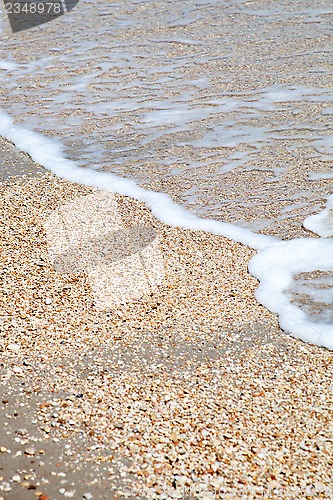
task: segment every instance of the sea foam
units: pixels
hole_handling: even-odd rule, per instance
[[[222,235],[259,251],[249,263],[249,270],[260,282],[256,295],[258,301],[278,315],[281,327],[295,337],[333,349],[333,324],[307,313],[287,292],[294,287],[299,273],[333,272],[332,221],[333,197],[328,198],[325,209],[305,219],[304,226],[322,237],[284,241],[232,224],[201,217],[174,202],[168,194],[148,190],[138,186],[142,179],[139,174],[134,181],[113,173],[95,170],[106,164],[121,172],[120,165],[127,165],[128,152],[135,151],[135,161],[142,163],[144,172],[151,159],[151,143],[167,141],[170,134],[174,134],[177,151],[161,153],[155,162],[179,176],[188,174],[190,182],[185,188],[190,199],[197,199],[196,183],[206,179],[199,176],[198,168],[219,162],[218,175],[237,169],[260,171],[256,159],[263,149],[275,148],[277,141],[285,143],[288,152],[303,151],[305,142],[312,149],[304,158],[317,156],[324,163],[333,149],[329,134],[332,94],[327,85],[317,89],[317,81],[311,77],[312,67],[305,75],[308,86],[261,83],[258,89],[249,82],[243,91],[237,88],[239,81],[230,86],[233,63],[237,62],[237,79],[240,59],[251,56],[247,63],[255,68],[258,60],[273,74],[276,62],[257,51],[265,42],[272,19],[285,19],[286,44],[279,29],[276,52],[289,44],[288,36],[295,37],[287,28],[296,19],[312,40],[317,40],[315,25],[332,9],[297,8],[293,3],[288,9],[275,5],[273,9],[253,10],[243,1],[201,0],[194,2],[174,2],[172,8],[161,11],[160,5],[145,1],[126,3],[126,14],[113,17],[112,35],[110,39],[110,18],[104,11],[111,11],[110,2],[95,2],[93,14],[89,1],[80,3],[82,15],[75,26],[72,15],[64,16],[49,50],[40,55],[40,37],[49,30],[45,25],[29,43],[20,45],[20,62],[11,55],[12,45],[4,43],[0,70],[9,77],[2,80],[3,94],[11,97],[4,106],[10,113],[0,110],[0,134],[35,161],[62,178],[134,198],[146,204],[157,218],[170,225]],[[244,56],[242,44],[232,44],[238,35],[239,25],[228,22],[221,28],[214,13],[221,10],[221,2],[231,15],[264,20],[256,23],[257,49]],[[147,16],[152,28],[157,21],[174,32],[170,37],[142,40],[139,33],[147,28]],[[280,211],[276,220],[288,216],[295,198],[311,200],[311,190],[306,185],[287,195],[288,206]],[[201,66],[216,61],[231,69],[217,74],[219,82],[216,94],[209,73],[202,76]],[[257,207],[260,199],[269,206],[272,193],[250,193],[243,202]],[[304,109],[320,105],[321,118],[314,129]],[[303,57],[303,66],[308,68],[307,53],[289,54],[280,56],[292,70],[292,60]],[[332,303],[331,289],[312,293],[314,302]],[[207,35],[207,17],[211,11],[214,18],[211,28],[215,35],[213,46]],[[273,181],[283,176],[288,165],[271,168]],[[330,172],[309,172],[308,180],[331,178]],[[117,35],[134,26],[131,44]],[[94,121],[102,123],[87,133],[83,125]],[[184,26],[196,28],[187,37],[181,35]],[[104,13],[98,19],[98,37],[91,17]],[[140,142],[126,145],[132,134],[140,137]],[[141,15],[141,6],[150,3],[145,17]],[[259,230],[267,221],[258,219],[254,224]],[[68,158],[74,156],[71,141],[78,152],[76,162]],[[43,133],[60,136],[63,142],[47,137]],[[321,24],[321,50],[324,50],[324,32]],[[203,36],[199,32],[202,18],[205,20]],[[129,113],[135,118],[128,129]],[[303,200],[295,208],[305,208]],[[21,121],[15,125],[12,116]],[[190,148],[194,155],[190,159],[188,153]],[[105,45],[101,55],[101,40]],[[181,50],[169,50],[177,45]]]
[[[132,180],[122,178],[114,174],[78,167],[75,162],[66,158],[63,153],[61,144],[40,134],[15,125],[8,113],[0,110],[0,135],[11,141],[20,150],[30,155],[32,159],[60,177],[75,182],[90,186],[94,186],[106,191],[132,197],[144,203],[158,219],[167,224],[187,229],[201,230],[214,234],[221,235],[260,251],[250,261],[249,270],[260,282],[256,295],[257,300],[271,311],[278,314],[282,329],[307,342],[333,349],[333,325],[322,322],[315,322],[299,307],[292,303],[286,292],[292,286],[294,274],[316,270],[333,271],[333,241],[323,238],[296,239],[282,242],[274,237],[257,234],[232,224],[201,218],[173,202],[170,196],[166,194],[147,190],[139,186]]]

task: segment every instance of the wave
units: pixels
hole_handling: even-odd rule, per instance
[[[205,41],[207,21],[202,25],[203,15],[211,15],[215,23],[221,2],[208,1],[178,4],[160,14],[157,6],[132,2],[124,14],[119,6],[114,26],[121,40],[111,37],[107,3],[100,2],[96,8],[101,16],[96,30],[90,16],[82,19],[79,12],[64,17],[64,29],[56,34],[45,54],[40,55],[41,35],[34,33],[22,49],[21,60],[10,55],[0,62],[0,71],[7,72],[2,87],[4,108],[0,113],[0,134],[42,166],[65,179],[134,198],[144,203],[159,220],[170,225],[224,236],[259,251],[249,264],[249,270],[260,282],[256,295],[258,301],[278,315],[282,329],[305,341],[333,349],[333,323],[327,314],[306,312],[302,300],[290,291],[296,288],[305,273],[333,273],[333,223],[332,219],[333,195],[328,196],[326,208],[316,215],[306,212],[308,202],[322,198],[321,192],[306,188],[311,179],[331,177],[328,172],[308,172],[301,188],[281,197],[282,206],[270,220],[266,213],[271,201],[273,184],[282,189],[286,171],[286,166],[267,166],[270,151],[284,143],[285,151],[296,159],[299,150],[309,149],[304,159],[319,158],[323,165],[330,159],[331,146],[326,120],[331,111],[326,105],[333,99],[327,86],[319,87],[309,73],[309,85],[269,84],[269,74],[259,88],[235,89],[238,84],[218,71],[215,83],[196,69],[202,65],[216,66],[216,60],[232,67],[245,57],[236,49],[222,57],[220,53],[232,27],[225,28],[225,38],[218,47],[213,48]],[[294,219],[301,209],[306,217],[304,226],[321,237],[283,240],[270,234],[258,234],[251,229]],[[244,191],[235,197],[236,186],[229,184],[230,200],[215,192],[224,188],[225,175],[233,174],[236,168],[245,175],[249,172],[256,185],[255,193],[244,181]],[[230,213],[245,212],[249,206],[259,215],[254,221],[223,222],[217,219],[227,201],[231,205]],[[303,11],[276,13],[289,22],[299,15],[311,31],[326,12]],[[238,0],[224,3],[227,15],[241,15],[248,24],[254,15]],[[146,24],[154,26],[156,15],[164,16],[165,32],[147,39]],[[179,182],[182,204],[176,204],[167,192],[169,179]],[[207,201],[205,215],[212,214],[213,218],[200,216],[199,192],[204,190]],[[161,190],[141,187],[153,178],[167,187]],[[315,285],[305,298],[314,302],[328,293],[317,294]],[[321,117],[313,124],[307,115],[309,106]],[[143,166],[138,170],[125,170],[133,159]],[[260,36],[260,23],[270,22],[266,11],[260,18],[257,35]],[[138,45],[127,43],[129,31]],[[102,165],[112,165],[113,172],[101,170]],[[215,164],[219,167],[213,173],[205,168]],[[83,1],[80,5],[81,11],[92,6]],[[75,15],[79,16],[76,25],[69,25]],[[101,35],[108,36],[111,46],[104,42]],[[318,67],[317,72],[325,76],[325,68]],[[329,286],[333,279],[324,281],[323,287]],[[267,189],[260,179],[270,181]],[[149,164],[154,156],[154,168]],[[216,24],[211,24],[212,35]],[[11,49],[15,42],[6,44]]]

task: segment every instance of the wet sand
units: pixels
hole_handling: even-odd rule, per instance
[[[56,271],[48,245],[46,223],[51,213],[68,203],[97,194],[95,190],[61,180],[37,166],[6,143],[2,141],[3,163],[7,172],[13,163],[16,175],[6,177],[0,185],[1,213],[1,387],[0,496],[6,499],[37,498],[219,498],[333,498],[332,478],[332,352],[290,338],[279,329],[276,318],[256,302],[254,294],[258,282],[246,270],[254,251],[221,237],[169,227],[157,221],[141,203],[120,196],[116,197],[117,209],[124,227],[147,226],[157,233],[164,269],[163,278],[156,287],[143,293],[141,297],[104,309],[97,305],[88,269],[76,273]]]

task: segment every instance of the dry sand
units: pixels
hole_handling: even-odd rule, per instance
[[[332,460],[332,352],[291,339],[279,329],[276,318],[256,302],[254,294],[258,282],[247,272],[247,264],[254,252],[225,238],[166,226],[157,221],[141,203],[117,195],[116,200],[124,227],[144,225],[157,231],[164,267],[164,278],[154,291],[105,310],[97,307],[88,272],[64,273],[55,271],[48,247],[45,225],[50,213],[68,202],[95,194],[94,190],[58,179],[37,166],[7,143],[2,142],[3,166],[17,165],[16,174],[5,178],[1,184],[1,382],[0,496],[6,499],[117,498],[333,498]],[[21,165],[30,175],[22,175]]]

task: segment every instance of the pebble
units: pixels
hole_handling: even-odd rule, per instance
[[[15,343],[12,343],[7,346],[7,350],[11,351],[16,352],[20,351],[21,347],[20,345]]]
[[[20,482],[21,478],[20,475],[16,474],[17,475],[12,476],[12,481],[15,482]]]
[[[28,434],[28,430],[24,428],[21,428],[17,430],[16,433],[22,436],[24,436]]]
[[[93,499],[93,495],[89,492],[83,494],[83,498],[86,500],[91,500]]]
[[[45,304],[48,305],[50,305],[52,303],[52,299],[50,298],[46,298],[45,300]]]
[[[25,449],[24,452],[27,455],[34,455],[36,451],[34,447],[29,447]]]

